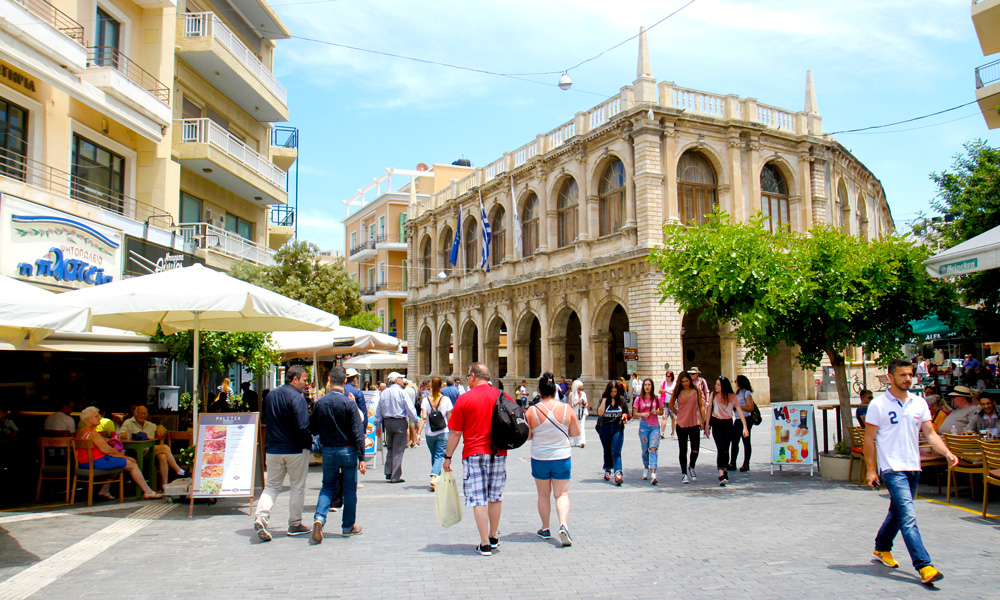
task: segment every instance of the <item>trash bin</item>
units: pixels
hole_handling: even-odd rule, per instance
[[[162,385],[156,387],[158,388],[157,395],[158,400],[157,404],[158,408],[173,411],[177,411],[179,406],[179,386],[168,386]]]

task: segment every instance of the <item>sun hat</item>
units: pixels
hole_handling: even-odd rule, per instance
[[[971,389],[965,386],[956,386],[951,393],[947,395],[952,396],[972,397],[973,393]]]
[[[696,373],[701,374],[701,372],[697,366],[694,366],[687,370],[688,374]]]

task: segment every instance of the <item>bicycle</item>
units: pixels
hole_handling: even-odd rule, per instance
[[[861,380],[856,373],[853,377],[852,389],[853,389],[855,396],[860,396],[860,394],[865,388]]]

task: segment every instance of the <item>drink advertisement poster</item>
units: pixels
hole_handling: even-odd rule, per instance
[[[375,434],[375,414],[379,399],[379,391],[363,391],[366,402],[367,411],[365,450],[366,454],[375,454],[377,450],[378,440]]]
[[[792,464],[811,465],[816,462],[814,406],[809,404],[783,404],[771,406],[774,417],[770,434],[771,439],[772,463],[781,465]]]
[[[259,413],[220,413],[199,415],[197,443],[193,474],[192,497],[236,497],[253,496],[254,470],[256,455]]]

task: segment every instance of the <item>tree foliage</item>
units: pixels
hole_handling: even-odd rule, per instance
[[[370,311],[362,311],[341,322],[343,325],[368,331],[379,331],[382,327],[382,319]]]
[[[991,147],[981,140],[963,145],[964,153],[956,156],[950,172],[932,173],[929,177],[938,185],[938,196],[931,203],[932,208],[947,218],[930,223],[922,233],[941,244],[942,249],[947,249],[983,233],[1000,225],[1000,149]],[[1000,314],[1000,270],[995,269],[956,277],[956,281],[967,304],[983,304],[984,310],[994,314]]]
[[[319,248],[314,244],[304,241],[294,241],[286,244],[275,253],[276,266],[258,266],[244,262],[236,263],[229,274],[234,277],[265,288],[346,319],[363,311],[359,284],[351,278],[342,263],[336,264],[319,261]]]
[[[683,312],[697,313],[715,323],[731,323],[742,345],[748,349],[746,360],[762,361],[783,343],[798,350],[797,360],[804,369],[817,368],[825,353],[837,371],[838,394],[843,406],[849,405],[844,356],[850,346],[863,346],[867,353],[877,353],[883,363],[898,355],[902,341],[912,338],[911,321],[936,311],[947,318],[955,301],[954,289],[947,282],[931,280],[922,264],[929,252],[895,235],[871,243],[829,227],[815,227],[806,235],[787,232],[769,233],[760,215],[738,224],[724,212],[711,215],[706,225],[697,227],[669,226],[664,229],[664,245],[654,250],[649,258],[665,275],[658,287],[664,301],[672,298]],[[846,421],[851,410],[843,410]]]
[[[202,371],[219,373],[224,372],[230,365],[239,364],[256,375],[263,375],[274,365],[280,363],[281,353],[268,332],[226,332],[200,331],[199,336],[199,361]],[[153,340],[166,346],[171,358],[193,364],[193,331],[189,330],[172,335],[157,334]]]

